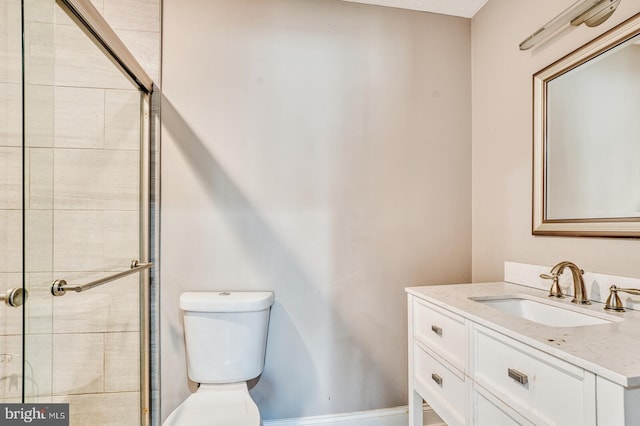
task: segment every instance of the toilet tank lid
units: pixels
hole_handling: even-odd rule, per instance
[[[185,311],[204,312],[247,312],[264,310],[268,308],[273,304],[274,298],[274,292],[266,291],[255,292],[251,291],[243,292],[242,291],[234,292],[222,291],[224,292],[186,292],[181,294],[179,304],[181,309]]]

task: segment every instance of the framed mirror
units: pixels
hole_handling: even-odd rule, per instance
[[[534,235],[551,235],[640,238],[640,13],[589,43],[533,75],[534,94],[533,171],[533,216],[532,231]]]

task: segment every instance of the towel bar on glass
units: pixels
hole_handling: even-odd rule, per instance
[[[52,285],[51,292],[54,296],[62,296],[68,291],[82,292],[112,281],[116,280],[152,267],[154,263],[141,263],[137,260],[133,260],[130,269],[122,272],[116,273],[112,275],[96,280],[83,284],[69,284],[64,280],[55,280]]]

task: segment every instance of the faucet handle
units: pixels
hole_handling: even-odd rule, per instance
[[[540,278],[547,279],[552,279],[552,284],[549,293],[548,297],[564,298],[561,288],[559,284],[559,274],[554,273],[550,275],[548,274],[539,274]]]
[[[635,295],[640,295],[640,289],[626,288],[619,288],[615,285],[611,285],[610,289],[610,293],[606,301],[604,309],[607,310],[617,312],[624,312],[625,310],[622,302],[620,298],[617,293],[620,291],[621,292],[627,293]]]

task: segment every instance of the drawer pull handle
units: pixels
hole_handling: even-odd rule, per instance
[[[431,330],[439,336],[442,336],[443,332],[442,328],[438,326],[434,325],[432,325],[431,328]]]
[[[432,373],[431,377],[434,382],[440,386],[442,386],[443,382],[443,381],[442,377],[435,373]]]
[[[517,382],[525,386],[528,382],[528,376],[525,374],[517,370],[510,368],[508,368],[508,376]]]

